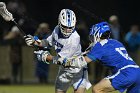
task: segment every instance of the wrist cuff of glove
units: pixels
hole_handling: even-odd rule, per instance
[[[44,47],[48,46],[48,42],[49,43],[46,39],[42,39],[44,40],[41,40],[42,44],[42,47]]]

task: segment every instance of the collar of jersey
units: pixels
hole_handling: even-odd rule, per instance
[[[102,46],[106,44],[108,41],[108,39],[103,39],[105,40],[101,40],[100,43]]]

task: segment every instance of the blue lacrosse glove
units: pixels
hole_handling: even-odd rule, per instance
[[[50,64],[46,59],[48,55],[50,55],[49,51],[46,51],[40,50],[38,51],[34,51],[34,52],[37,56],[38,61],[41,61],[45,63]]]

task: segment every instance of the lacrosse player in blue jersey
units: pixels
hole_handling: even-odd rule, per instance
[[[112,75],[107,76],[94,86],[93,87],[92,91],[94,92],[92,93],[106,93],[111,92],[117,90],[121,92],[121,93],[127,90],[127,92],[125,93],[140,93],[140,69],[139,67],[128,54],[123,44],[118,41],[113,39],[109,39],[110,35],[110,28],[108,23],[106,22],[102,22],[92,26],[89,37],[93,44],[90,51],[84,56],[80,56],[70,59],[66,59],[66,58],[62,60],[62,58],[60,58],[60,63],[64,65],[65,66],[73,66],[81,68],[82,67],[86,65],[87,65],[87,63],[99,61],[105,66],[109,67],[111,69],[112,73]],[[99,71],[98,73],[100,73]]]
[[[35,51],[36,55],[37,53],[38,60],[48,63],[47,62],[53,61],[53,63],[57,64],[58,62],[59,57],[62,58],[70,58],[74,56],[79,56],[81,53],[80,37],[76,31],[75,28],[76,22],[76,18],[75,14],[72,10],[68,9],[62,9],[59,15],[58,21],[58,25],[54,28],[54,30],[50,36],[46,39],[41,40],[34,38],[32,37],[34,36],[28,35],[25,39],[25,40],[28,46],[37,45],[35,46],[46,47],[52,46],[56,48],[55,49],[58,55],[56,56],[51,56],[48,51]],[[88,79],[88,74],[86,68],[87,67],[86,65],[81,68],[75,67],[66,67],[60,66],[58,74],[56,79],[55,90],[56,88],[56,93],[66,93],[67,89],[72,85],[74,89],[74,93],[85,93],[85,89],[87,89],[91,87],[91,85]]]

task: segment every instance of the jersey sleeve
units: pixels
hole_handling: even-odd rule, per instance
[[[47,39],[48,42],[51,47],[52,45],[53,39],[52,35],[53,36],[52,34],[54,33],[52,33]]]
[[[47,38],[47,42],[48,41],[50,46],[53,46],[53,43],[56,32],[57,28],[57,26],[56,26],[53,31],[51,35]]]
[[[96,45],[92,47],[92,49],[88,52],[87,57],[91,59],[91,60],[95,62],[95,61],[100,60],[101,60],[101,59],[103,55],[103,50],[101,46],[102,45],[97,44]]]
[[[80,38],[81,37],[76,37],[78,38],[72,39],[70,40],[68,44],[64,46],[60,52],[58,53],[60,56],[67,57],[71,57],[77,54],[80,54],[81,52]]]

